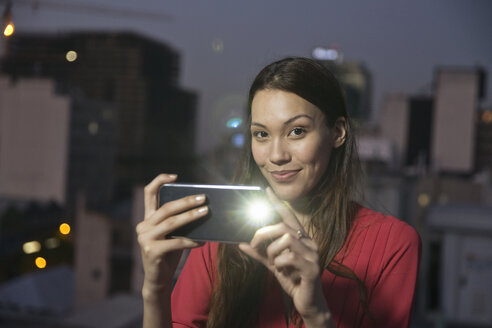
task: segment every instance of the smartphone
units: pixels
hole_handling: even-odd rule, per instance
[[[279,221],[272,206],[268,201],[265,191],[260,187],[256,186],[226,185],[184,184],[165,184],[160,189],[159,198],[160,206],[164,203],[191,195],[206,194],[209,211],[207,215],[176,230],[169,235],[174,238],[185,237],[199,241],[212,241],[230,243],[249,242],[258,228],[275,223]]]

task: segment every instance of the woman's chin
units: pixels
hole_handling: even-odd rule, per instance
[[[289,202],[294,202],[302,197],[302,194],[297,190],[292,190],[289,188],[278,188],[272,187],[272,188],[275,193],[277,197],[283,201]]]

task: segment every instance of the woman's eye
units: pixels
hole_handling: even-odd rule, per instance
[[[305,130],[302,128],[294,128],[289,134],[293,136],[302,136],[300,135],[304,134]]]
[[[262,139],[260,138],[265,138],[269,135],[264,131],[256,131],[252,133],[254,134],[252,135],[256,138]]]

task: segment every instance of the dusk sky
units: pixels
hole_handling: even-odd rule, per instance
[[[400,0],[348,1],[251,0],[247,1],[215,0],[190,1],[184,0],[90,0],[52,0],[45,2],[67,3],[66,11],[43,5],[43,0],[39,0],[37,9],[33,9],[25,0],[13,0],[13,16],[17,32],[64,32],[89,29],[93,30],[134,31],[165,42],[181,53],[181,85],[199,93],[199,106],[197,150],[203,152],[215,144],[225,128],[220,126],[224,118],[244,109],[246,93],[250,83],[259,69],[271,61],[290,55],[309,57],[315,46],[339,46],[346,59],[364,62],[373,74],[373,121],[377,121],[377,113],[385,93],[398,91],[413,94],[429,90],[436,66],[483,66],[491,75],[492,71],[492,0],[422,0],[404,1]],[[170,15],[173,19],[165,21],[79,11],[69,5],[82,3]],[[487,97],[483,104],[492,108],[492,83],[488,82]],[[5,1],[0,1],[0,10],[4,9]]]

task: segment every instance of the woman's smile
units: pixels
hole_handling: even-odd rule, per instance
[[[274,180],[278,183],[287,183],[293,181],[301,170],[302,169],[299,169],[295,170],[282,170],[270,171],[270,173]]]

